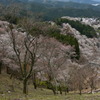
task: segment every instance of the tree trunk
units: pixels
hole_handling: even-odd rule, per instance
[[[91,87],[91,93],[92,95],[92,90],[93,90]]]
[[[93,80],[91,80],[91,84],[90,85],[91,89],[91,93],[92,95],[93,87],[94,87]]]
[[[1,73],[1,65],[0,67],[0,75]]]
[[[9,74],[9,67],[6,67],[6,73]]]
[[[67,93],[65,89],[65,91],[65,96]]]
[[[79,91],[80,93],[78,94],[82,95],[82,84],[80,82],[79,87]]]
[[[2,62],[0,62],[0,73],[1,75],[2,67]]]
[[[57,94],[55,88],[52,84],[51,82],[51,89],[53,92],[55,96]]]
[[[68,92],[66,93],[69,93],[69,89],[68,86],[66,91]]]
[[[68,86],[65,90],[65,96],[68,92],[69,94],[69,91]]]
[[[59,90],[61,95],[62,95],[62,90],[61,86],[59,86]]]
[[[79,91],[81,92],[78,94],[82,95],[82,90],[80,89]]]
[[[91,92],[90,92],[92,95],[93,87],[93,83],[91,86]]]
[[[26,94],[28,93],[27,88],[27,80],[25,80],[27,79],[23,80],[23,93]]]
[[[34,89],[37,89],[37,85],[34,81],[33,85],[34,83]]]
[[[54,94],[55,96],[56,94],[56,92],[54,88],[52,88],[52,90]]]
[[[34,89],[37,89],[36,77],[36,73],[35,72],[32,76],[33,83],[34,87]]]

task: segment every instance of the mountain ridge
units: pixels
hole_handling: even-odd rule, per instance
[[[100,3],[100,1],[90,0],[37,0],[39,1],[35,0],[27,0],[25,1],[30,1],[43,2],[51,2],[49,1],[55,2],[59,2],[57,1],[64,2],[71,2],[82,3],[87,4]],[[22,0],[20,1],[24,1],[26,0]]]
[[[1,9],[1,12],[5,10],[6,8],[7,6],[6,5],[12,6],[10,8],[12,9],[13,6],[10,5],[13,5],[14,2],[16,6],[20,6],[20,8],[21,8],[19,12],[20,12],[22,13],[18,15],[21,15],[22,18],[24,14],[25,17],[27,15],[25,15],[27,11],[33,13],[36,18],[39,16],[40,19],[45,20],[54,20],[60,17],[64,16],[79,17],[100,17],[100,5],[96,6],[94,6],[90,4],[81,4],[73,2],[69,2],[65,3],[60,1],[55,2],[51,2],[51,0],[47,2],[41,2],[43,3],[39,2],[44,0],[39,0],[38,2],[35,0],[33,1],[35,2],[28,2],[28,0],[0,0],[0,3],[6,6],[4,7],[5,9]],[[29,12],[28,14],[30,14],[29,16],[33,17]]]

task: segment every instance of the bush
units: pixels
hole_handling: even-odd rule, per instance
[[[40,81],[38,84],[38,86],[43,88],[47,88],[47,82],[45,81]]]

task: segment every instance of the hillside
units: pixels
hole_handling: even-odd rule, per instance
[[[29,93],[29,94],[26,99],[25,95],[23,95],[21,89],[22,91],[22,84],[21,84],[22,82],[16,79],[9,79],[10,76],[6,74],[2,74],[1,76],[0,74],[0,81],[1,79],[0,86],[0,100],[10,100],[8,99],[13,100],[17,100],[15,99],[22,100],[27,100],[25,99],[31,100],[35,100],[33,99],[38,100],[52,100],[50,99],[55,100],[55,99],[60,100],[79,100],[81,99],[90,100],[92,99],[99,100],[100,96],[100,95],[99,93],[95,94],[85,94],[82,96],[81,96],[77,94],[73,95],[75,94],[71,93],[65,96],[63,92],[63,95],[61,96],[62,95],[58,95],[54,96],[52,92],[52,91],[45,89],[41,89],[43,88],[35,90],[33,87],[33,85],[28,85]],[[14,85],[14,91],[13,93],[12,88]]]
[[[84,4],[83,1],[79,3],[75,2],[64,2],[56,0],[55,1],[47,0],[40,0],[38,1],[34,0],[27,1],[29,0],[0,0],[0,59],[0,100],[59,100],[99,100],[100,96],[100,17],[100,12],[99,5],[97,6],[89,4]]]
[[[97,91],[100,87],[99,83],[100,81],[99,74],[100,76],[100,67],[99,69],[100,61],[99,63],[100,57],[100,51],[99,42],[99,38],[94,36],[92,38],[88,37],[84,34],[82,34],[77,30],[74,28],[72,28],[71,24],[65,23],[63,22],[61,26],[58,26],[56,23],[52,22],[41,22],[31,23],[25,22],[28,20],[23,20],[22,22],[17,25],[11,24],[9,22],[5,21],[0,21],[0,67],[0,74],[1,76],[3,72],[9,74],[11,79],[13,77],[18,80],[23,82],[25,77],[29,76],[27,83],[29,82],[33,83],[35,89],[43,87],[42,88],[51,90],[55,95],[58,90],[62,95],[62,91],[66,93],[69,89],[70,92],[77,91],[79,90],[80,96],[87,87],[87,91],[91,93],[96,90]],[[95,88],[91,88],[91,83],[92,81]],[[80,84],[82,87],[81,91],[80,89]],[[31,70],[32,66],[35,69]],[[22,72],[20,72],[21,67],[22,68]],[[80,25],[83,24],[84,23],[80,23]],[[23,76],[23,73],[27,73],[25,74]],[[30,74],[30,72],[32,73],[34,74]],[[66,79],[68,83],[66,83]],[[95,81],[96,83],[95,85],[94,83]],[[87,24],[86,27],[88,27]],[[79,82],[81,81],[82,83]]]

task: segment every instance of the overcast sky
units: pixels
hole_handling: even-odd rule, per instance
[[[93,0],[96,1],[100,1],[100,0]]]
[[[67,0],[59,0],[62,1],[69,1]],[[100,0],[91,0],[94,1],[100,1]],[[80,1],[82,0],[78,0]],[[88,1],[89,1],[90,0],[88,0]]]

